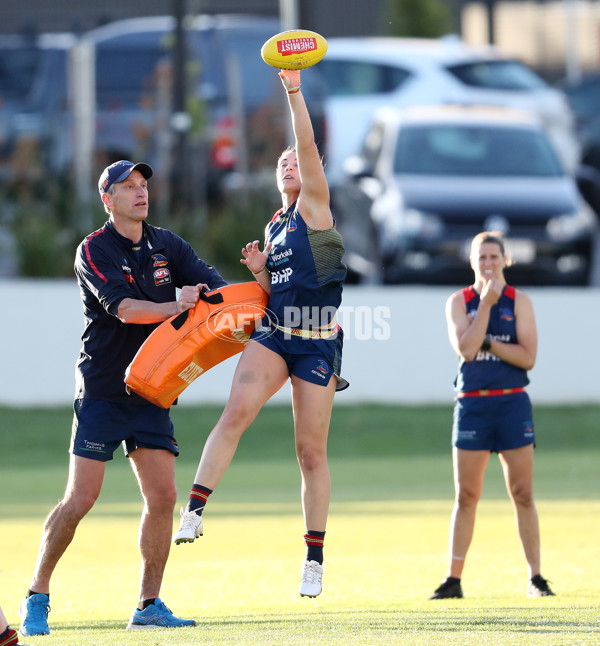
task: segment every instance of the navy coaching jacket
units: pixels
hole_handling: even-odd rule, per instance
[[[205,282],[211,290],[227,284],[214,267],[199,259],[191,245],[172,232],[143,223],[143,237],[137,244],[119,234],[109,221],[102,228],[86,237],[77,248],[75,270],[83,305],[85,327],[82,337],[83,344],[76,366],[76,398],[84,397],[144,405],[152,405],[136,394],[127,395],[124,382],[125,370],[145,340],[158,324],[147,325],[122,323],[117,316],[118,306],[125,297],[162,303],[176,300],[176,288]]]

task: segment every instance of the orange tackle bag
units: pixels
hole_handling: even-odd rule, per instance
[[[165,321],[155,329],[142,345],[126,371],[125,380],[128,390],[136,393],[159,407],[168,408],[183,391],[200,375],[224,360],[242,351],[251,334],[266,312],[268,295],[256,281],[222,287],[210,292],[202,291],[195,307]]]

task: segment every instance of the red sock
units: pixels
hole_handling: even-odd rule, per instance
[[[187,508],[188,511],[193,511],[200,515],[201,515],[204,507],[209,497],[213,490],[198,484],[194,484],[192,488]]]
[[[310,530],[304,536],[305,543],[307,547],[306,560],[311,561],[316,561],[321,565],[323,562],[323,549],[325,532],[321,532]]]

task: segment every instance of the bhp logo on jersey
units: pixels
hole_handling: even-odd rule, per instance
[[[271,273],[271,283],[273,284],[289,282],[289,280],[293,270],[289,267],[284,269],[276,271]]]

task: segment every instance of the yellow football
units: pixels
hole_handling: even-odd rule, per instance
[[[327,51],[327,42],[325,38],[316,32],[305,30],[288,30],[280,33],[268,39],[261,48],[261,56],[266,63],[276,68],[283,69],[297,70],[309,67],[319,62],[325,55]]]

